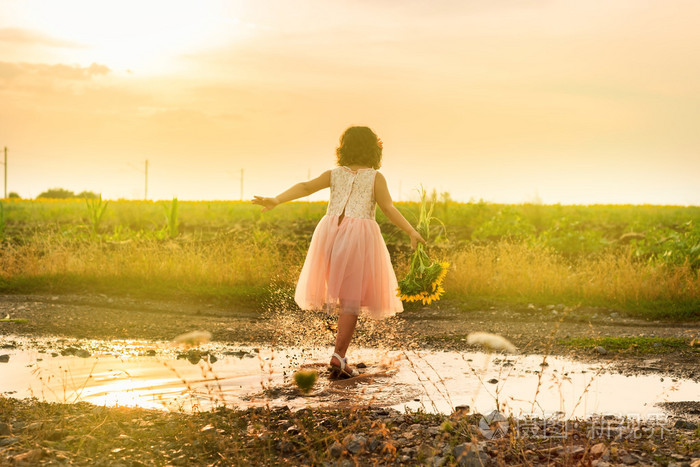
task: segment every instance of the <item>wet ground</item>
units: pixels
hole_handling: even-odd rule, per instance
[[[288,311],[284,305],[269,305],[265,311],[232,309],[204,303],[156,302],[86,294],[70,296],[0,296],[0,335],[0,395],[0,438],[0,463],[22,464],[53,463],[144,465],[152,462],[175,465],[196,464],[306,463],[316,465],[405,464],[450,465],[473,462],[485,465],[575,465],[694,465],[700,457],[697,426],[700,419],[698,352],[694,347],[649,352],[572,349],[559,340],[572,337],[626,336],[675,337],[692,342],[699,334],[700,323],[669,323],[627,319],[615,310],[554,307],[549,310],[503,308],[461,312],[459,304],[444,302],[432,308],[407,310],[397,318],[378,323],[361,321],[350,355],[351,363],[365,363],[362,376],[343,382],[329,381],[325,368],[334,336],[334,319],[321,315]],[[467,334],[474,331],[497,332],[512,341],[520,352],[512,355],[479,353],[465,342]],[[171,345],[173,337],[196,328],[212,332],[213,343],[188,349]],[[298,369],[315,369],[322,375],[309,394],[302,394],[291,379]],[[221,403],[236,407],[235,411],[198,411]],[[21,398],[32,394],[42,400],[78,403],[49,405]],[[494,409],[518,418],[501,420]],[[142,412],[141,407],[160,410]]]
[[[381,322],[361,321],[354,342],[357,346],[398,350],[475,350],[466,343],[466,334],[476,331],[492,332],[504,336],[516,345],[521,352],[564,356],[582,362],[612,363],[625,374],[654,374],[700,381],[699,358],[700,322],[677,322],[655,321],[627,318],[620,312],[603,308],[568,308],[561,305],[552,305],[550,310],[509,307],[469,311],[461,311],[459,303],[444,301],[428,308],[408,309],[395,318]],[[335,337],[334,318],[316,313],[304,313],[287,309],[288,297],[271,303],[263,310],[242,309],[209,303],[148,301],[126,297],[110,297],[102,295],[81,294],[77,295],[0,295],[0,315],[17,319],[21,322],[0,322],[0,335],[47,336],[62,336],[89,339],[139,339],[167,341],[184,332],[200,328],[211,332],[214,341],[259,346],[288,346],[315,347],[331,345]],[[696,347],[680,351],[646,353],[632,352],[608,352],[601,354],[592,348],[576,349],[561,344],[562,339],[578,337],[605,337],[673,337],[695,342]]]
[[[468,407],[483,414],[497,409],[504,415],[517,417],[558,415],[565,419],[590,417],[603,414],[663,417],[665,411],[659,403],[679,403],[700,400],[700,383],[689,380],[648,375],[624,376],[607,363],[582,363],[562,357],[537,355],[514,355],[474,352],[356,349],[354,354],[360,375],[349,380],[335,381],[327,377],[326,360],[332,348],[257,347],[205,344],[186,349],[171,342],[25,338],[4,335],[0,340],[5,358],[0,386],[0,394],[21,398],[32,397],[51,402],[90,402],[97,405],[124,406],[187,411],[204,410],[223,405],[231,407],[288,407],[292,409],[364,406],[386,407],[398,410],[451,414],[456,407]],[[322,376],[307,395],[293,384],[292,376],[298,370],[319,372]]]

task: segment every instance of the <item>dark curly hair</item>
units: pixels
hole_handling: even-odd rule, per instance
[[[337,162],[339,166],[358,165],[371,167],[375,169],[379,169],[381,165],[382,149],[382,142],[370,128],[362,126],[352,126],[345,130],[340,139],[340,145],[336,148]]]

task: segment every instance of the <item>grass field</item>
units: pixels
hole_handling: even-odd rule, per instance
[[[248,306],[259,306],[275,294],[289,295],[295,283],[315,225],[325,212],[325,202],[294,202],[266,213],[247,202],[158,202],[121,200],[90,204],[79,200],[3,200],[0,205],[0,291],[5,293],[86,292],[116,293],[147,297],[217,300]],[[428,249],[432,257],[449,261],[453,265],[445,281],[446,300],[464,304],[505,303],[525,306],[555,304],[613,307],[631,315],[658,318],[691,319],[700,317],[700,207],[598,205],[594,206],[507,205],[453,202],[446,197],[436,200],[435,215],[445,223],[446,237],[437,226]],[[410,249],[407,236],[388,222],[378,209],[376,214],[399,277],[405,273]],[[416,203],[397,203],[398,207],[414,224],[419,210]]]

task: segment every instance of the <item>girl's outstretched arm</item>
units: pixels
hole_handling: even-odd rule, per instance
[[[390,221],[403,230],[410,236],[411,244],[412,248],[416,248],[418,242],[425,244],[427,243],[423,238],[398,210],[394,205],[387,186],[386,180],[382,174],[377,172],[375,180],[375,199],[380,208]]]
[[[307,196],[322,189],[330,187],[330,177],[331,171],[328,170],[316,178],[305,182],[298,183],[282,193],[273,198],[257,196],[250,202],[263,206],[262,212],[268,211],[280,204],[296,199]]]

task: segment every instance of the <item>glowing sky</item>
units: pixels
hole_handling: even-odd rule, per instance
[[[497,202],[608,203],[700,204],[700,1],[590,0],[336,1],[195,1],[125,0],[77,1],[1,0],[0,5],[0,146],[8,146],[8,190],[30,198],[51,187],[99,191],[107,198],[143,198],[143,163],[149,159],[149,198],[239,199],[240,168],[244,168],[244,196],[275,195],[294,183],[332,167],[337,139],[347,126],[360,123],[372,127],[385,142],[383,170],[395,199],[407,199],[419,184],[449,192],[456,200],[483,199]],[[327,199],[327,190],[314,199]]]

